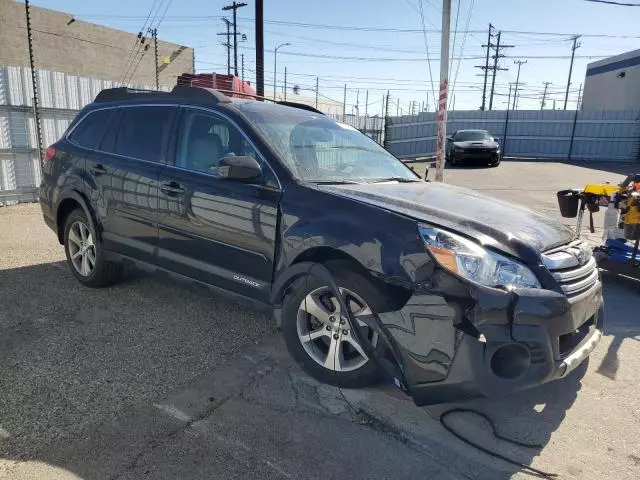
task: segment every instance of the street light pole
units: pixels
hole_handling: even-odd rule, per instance
[[[274,48],[274,90],[273,99],[276,100],[276,92],[277,72],[277,53],[278,49],[284,46],[292,45],[289,43],[284,43],[279,45]]]

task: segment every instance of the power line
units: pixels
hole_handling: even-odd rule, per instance
[[[462,62],[462,58],[468,34],[468,30],[473,10],[475,0],[471,0],[469,7],[465,28],[465,34],[464,34],[457,65],[456,70],[453,81],[452,90],[451,88],[452,96],[455,92],[455,89],[458,75],[460,66]]]
[[[124,78],[125,74],[129,67],[129,63],[131,62],[134,55],[133,51],[137,50],[138,42],[142,37],[142,33],[145,29],[152,13],[154,9],[157,4],[157,0],[154,0],[142,26],[136,39],[135,38],[132,47],[131,52],[126,61],[120,76],[119,78],[121,82]]]
[[[421,21],[426,52],[428,68],[431,87],[433,97],[434,101],[434,105],[436,103],[436,99],[431,66],[431,62],[429,56],[428,42],[427,37],[423,9],[423,5],[422,0],[419,0],[420,11]]]
[[[624,3],[615,1],[605,0],[584,0],[590,2],[607,4],[619,6],[638,7],[640,7],[640,4],[632,3]]]

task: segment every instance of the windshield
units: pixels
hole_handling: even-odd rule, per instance
[[[261,102],[254,102],[238,106],[295,175],[300,179],[311,182],[325,183],[382,181],[392,179],[400,181],[418,181],[418,177],[411,170],[368,137],[351,126],[341,124],[325,116],[295,108],[265,104]]]
[[[476,141],[493,140],[491,136],[486,131],[480,130],[475,130],[471,131],[461,131],[456,133],[454,140],[457,141]]]

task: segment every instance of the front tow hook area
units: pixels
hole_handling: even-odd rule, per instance
[[[557,378],[563,378],[576,368],[588,357],[598,344],[602,338],[602,332],[595,328],[594,330],[581,345],[581,346],[563,360],[560,365],[560,374]]]

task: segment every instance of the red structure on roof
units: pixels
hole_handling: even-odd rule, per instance
[[[241,98],[252,98],[241,95],[244,94],[255,96],[256,92],[252,87],[250,82],[245,81],[243,82],[240,78],[233,75],[224,75],[213,73],[204,73],[196,74],[184,73],[177,78],[177,85],[184,86],[195,86],[207,88],[211,88],[223,91],[227,96]]]

